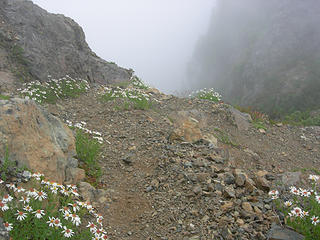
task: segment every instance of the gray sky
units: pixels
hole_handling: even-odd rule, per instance
[[[135,70],[136,74],[152,86],[166,92],[171,92],[177,90],[182,89],[186,71],[186,63],[190,60],[196,43],[199,37],[205,34],[208,28],[212,9],[216,0],[89,0],[33,0],[33,2],[50,12],[57,13],[61,13],[72,18],[81,25],[85,32],[87,41],[92,50],[105,60],[116,62],[118,65]]]

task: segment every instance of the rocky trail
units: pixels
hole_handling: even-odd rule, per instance
[[[105,217],[105,222],[111,239],[184,239],[188,240],[207,239],[266,239],[272,223],[280,224],[280,219],[274,210],[267,192],[275,186],[282,189],[298,182],[306,183],[306,174],[320,167],[320,127],[301,128],[279,124],[275,126],[269,125],[266,131],[260,131],[253,127],[248,120],[248,116],[233,109],[224,103],[216,104],[211,102],[194,99],[179,98],[154,91],[149,91],[156,100],[149,110],[119,110],[120,101],[104,102],[99,100],[97,87],[77,98],[64,100],[48,107],[48,111],[62,119],[74,122],[85,121],[87,128],[101,132],[105,140],[99,159],[103,174],[97,191],[87,183],[80,183],[80,189]],[[277,233],[276,229],[271,235]]]

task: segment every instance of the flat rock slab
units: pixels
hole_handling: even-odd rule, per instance
[[[292,230],[287,228],[283,228],[279,226],[273,226],[269,232],[268,236],[268,240],[304,240],[305,238],[304,236]]]

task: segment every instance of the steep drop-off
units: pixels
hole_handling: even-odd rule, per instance
[[[0,5],[0,78],[13,79],[12,75],[23,80],[30,79],[36,79],[42,81],[46,80],[48,75],[55,77],[61,77],[67,74],[74,77],[81,77],[91,82],[104,83],[109,83],[127,80],[130,78],[131,73],[128,69],[121,68],[98,57],[89,47],[85,40],[85,36],[83,30],[76,22],[69,18],[59,14],[52,14],[42,9],[28,0],[1,0]]]
[[[206,36],[200,39],[189,68],[189,81],[192,87],[213,87],[219,89],[227,100],[237,104],[254,106],[270,113],[281,113],[296,110],[306,110],[310,108],[319,108],[320,90],[320,37],[320,30],[318,26],[320,10],[320,2],[313,0],[308,1],[292,0],[273,0],[269,1],[255,0],[234,1],[230,0],[218,0],[217,6],[213,12],[210,28]]]

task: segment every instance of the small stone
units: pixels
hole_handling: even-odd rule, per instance
[[[270,191],[270,184],[268,180],[265,179],[267,178],[261,177],[257,177],[255,180],[256,186],[260,189],[267,192]]]
[[[225,212],[226,212],[232,209],[234,205],[235,204],[231,201],[228,201],[224,203],[221,207],[221,209]]]
[[[229,185],[232,184],[236,183],[235,182],[235,179],[233,175],[234,174],[232,174],[228,172],[224,174],[224,182]]]
[[[246,174],[244,174],[241,170],[237,169],[234,171],[235,181],[236,185],[239,187],[240,187],[244,186],[247,178]]]
[[[231,187],[226,187],[223,191],[223,196],[227,198],[235,198],[235,192],[233,188]]]
[[[202,190],[201,186],[198,185],[194,187],[193,190],[194,194],[199,195],[202,191]]]
[[[236,220],[236,223],[240,226],[244,225],[245,223],[243,219],[239,218]]]
[[[145,191],[147,192],[151,192],[153,190],[153,186],[148,186]]]
[[[252,213],[253,211],[253,209],[250,203],[248,202],[243,202],[241,206],[242,206],[243,210],[244,210],[249,213]]]
[[[265,130],[260,128],[259,131],[260,133],[265,134],[266,134],[266,131]]]

